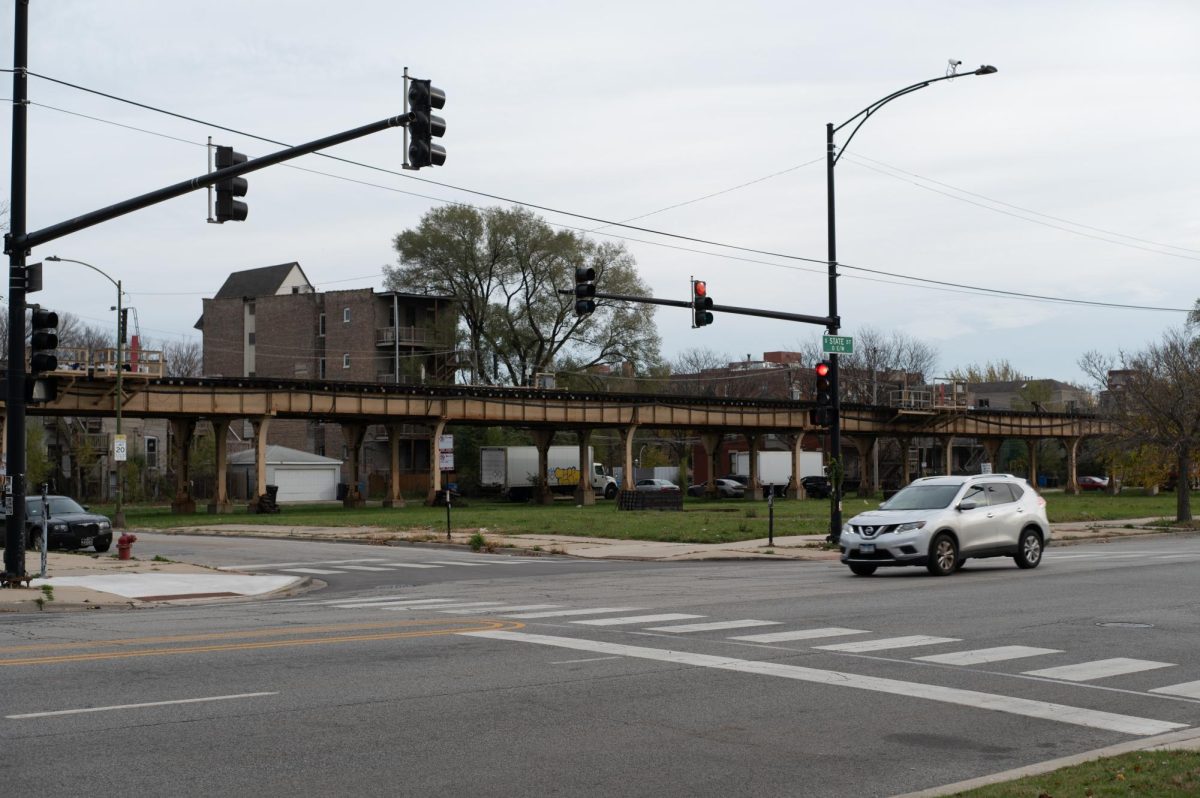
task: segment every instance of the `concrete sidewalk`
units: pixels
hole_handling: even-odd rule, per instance
[[[30,587],[0,590],[0,613],[147,607],[171,602],[255,597],[301,589],[312,581],[305,577],[239,574],[193,564],[157,559],[149,543],[135,544],[135,559],[123,561],[110,554],[50,552],[46,580],[33,580]],[[766,538],[732,543],[705,544],[623,540],[544,534],[505,535],[491,534],[486,528],[453,531],[448,541],[446,535],[368,527],[293,527],[278,525],[230,524],[154,531],[159,534],[196,534],[212,536],[253,537],[382,545],[412,545],[466,549],[473,534],[481,534],[494,551],[526,556],[561,555],[591,559],[668,562],[707,560],[838,560],[839,553],[826,544],[824,535],[777,536],[771,545]],[[1146,518],[1117,521],[1056,524],[1053,545],[1095,542],[1134,535],[1163,534],[1163,528],[1148,526],[1159,519]],[[27,551],[26,566],[31,574],[40,570],[40,553]]]

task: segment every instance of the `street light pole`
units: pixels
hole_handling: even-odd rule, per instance
[[[76,263],[97,272],[114,284],[117,290],[117,303],[115,307],[117,314],[117,330],[115,394],[114,404],[115,408],[115,434],[118,438],[122,432],[122,410],[123,388],[122,383],[124,340],[123,309],[123,295],[121,279],[115,280],[105,272],[91,264],[81,261],[52,255],[46,258],[47,261]],[[115,508],[113,520],[113,528],[125,528],[125,519],[123,505],[123,460],[116,460],[116,475]]]
[[[958,63],[951,61],[951,74],[910,85],[876,101],[838,126],[827,123],[826,148],[828,247],[828,335],[837,335],[840,325],[837,308],[837,269],[834,168],[853,137],[870,116],[890,101],[928,86],[933,83],[971,75],[986,75],[998,72],[994,66],[984,65],[971,72],[960,74],[955,73]],[[840,420],[839,356],[835,353],[830,353],[828,359],[830,363],[830,382],[832,401],[830,425],[830,461],[834,468],[831,474],[831,497],[829,542],[839,542],[842,524],[841,479],[843,473]],[[839,152],[834,143],[834,134],[857,121]]]

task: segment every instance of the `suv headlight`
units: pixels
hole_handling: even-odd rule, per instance
[[[98,523],[98,528],[102,530],[107,530],[111,527],[110,522],[106,521],[102,521]]]
[[[894,532],[898,533],[918,530],[924,527],[926,523],[925,521],[919,521],[915,522],[910,522],[901,524],[897,526]]]
[[[842,534],[844,535],[849,534],[853,534],[854,532],[853,528],[849,523],[845,523],[842,529]]]
[[[56,532],[64,532],[68,531],[68,525],[65,523],[54,523],[50,525],[51,531]]]

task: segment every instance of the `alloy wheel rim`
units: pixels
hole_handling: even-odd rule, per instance
[[[953,545],[949,541],[943,540],[938,544],[937,558],[939,567],[943,570],[948,570],[953,566],[955,558]]]
[[[1040,560],[1041,551],[1041,547],[1037,537],[1033,535],[1029,535],[1026,539],[1024,547],[1024,552],[1025,558],[1028,562],[1033,563]]]

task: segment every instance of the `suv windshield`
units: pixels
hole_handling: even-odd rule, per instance
[[[948,506],[960,489],[961,485],[910,485],[900,491],[885,503],[881,505],[880,509],[892,511],[897,510],[923,510],[944,508]]]

